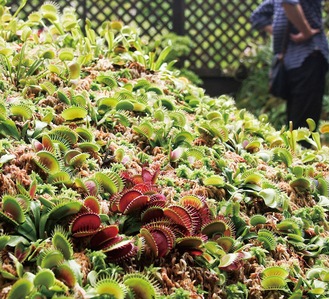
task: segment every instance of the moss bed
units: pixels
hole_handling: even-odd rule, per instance
[[[213,98],[181,76],[166,59],[172,49],[168,47],[148,54],[136,28],[129,27],[118,21],[107,21],[96,31],[89,22],[82,29],[72,8],[59,12],[55,4],[48,2],[23,20],[18,17],[23,5],[15,12],[0,4],[0,245],[0,298],[16,299],[23,298],[322,298],[328,298],[329,264],[328,213],[329,199],[328,164],[329,148],[321,143],[322,136],[328,132],[328,123],[315,130],[313,120],[308,120],[309,128],[276,131],[263,115],[259,120],[250,112],[237,109],[233,99],[225,95]],[[301,147],[298,141],[308,141],[310,149]]]

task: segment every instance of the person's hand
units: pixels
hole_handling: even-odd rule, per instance
[[[296,34],[290,34],[290,39],[296,43],[301,43],[305,42],[315,35],[319,33],[320,31],[320,29],[315,29],[311,28],[311,29],[307,34],[302,32],[300,32]]]

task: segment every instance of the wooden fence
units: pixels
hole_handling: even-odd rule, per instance
[[[206,85],[205,79],[215,82],[222,77],[228,77],[227,72],[237,67],[242,53],[247,46],[249,40],[257,34],[252,31],[249,21],[250,14],[262,0],[170,0],[166,1],[160,0],[75,0],[69,1],[57,0],[60,9],[68,6],[73,6],[82,22],[82,27],[84,21],[88,18],[96,29],[106,20],[120,19],[126,24],[131,24],[140,28],[141,35],[151,40],[156,40],[162,35],[172,32],[190,37],[194,45],[192,53],[184,59],[184,65],[192,70],[202,78]],[[21,13],[22,18],[26,17],[29,13],[39,8],[45,1],[29,0]],[[15,11],[21,2],[17,0],[8,0],[6,5],[11,6],[11,10]],[[228,87],[229,82],[225,79],[224,87]]]

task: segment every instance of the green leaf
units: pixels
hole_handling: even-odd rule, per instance
[[[15,282],[10,291],[7,297],[9,299],[25,299],[29,295],[32,290],[33,286],[32,282],[25,278],[22,278]]]
[[[36,241],[37,239],[37,234],[35,226],[30,217],[26,217],[26,221],[18,227],[17,232],[24,236],[31,241]]]
[[[172,50],[172,47],[168,46],[164,48],[161,52],[155,64],[155,70],[159,70],[161,66],[165,61],[165,60],[169,54]]]
[[[280,202],[278,195],[277,197],[277,193],[274,189],[266,188],[268,189],[264,189],[259,192],[259,196],[261,196],[264,200],[265,204],[269,207],[273,208],[277,208],[279,206]]]
[[[4,117],[0,115],[0,135],[2,135],[7,138],[10,137],[12,137],[16,139],[16,140],[20,140],[21,136],[16,126],[15,122],[9,119],[5,119]]]
[[[16,156],[12,154],[6,154],[0,157],[0,166],[1,166],[5,163],[10,161],[16,158]]]

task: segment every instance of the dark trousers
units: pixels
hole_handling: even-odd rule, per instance
[[[289,88],[290,92],[287,102],[287,117],[288,125],[291,120],[293,123],[293,129],[296,129],[300,127],[308,127],[306,120],[308,118],[312,118],[316,123],[318,125],[320,118],[326,81],[326,73],[328,69],[328,65],[325,58],[323,56],[320,51],[314,51],[304,62],[301,67],[293,69],[288,71]]]

